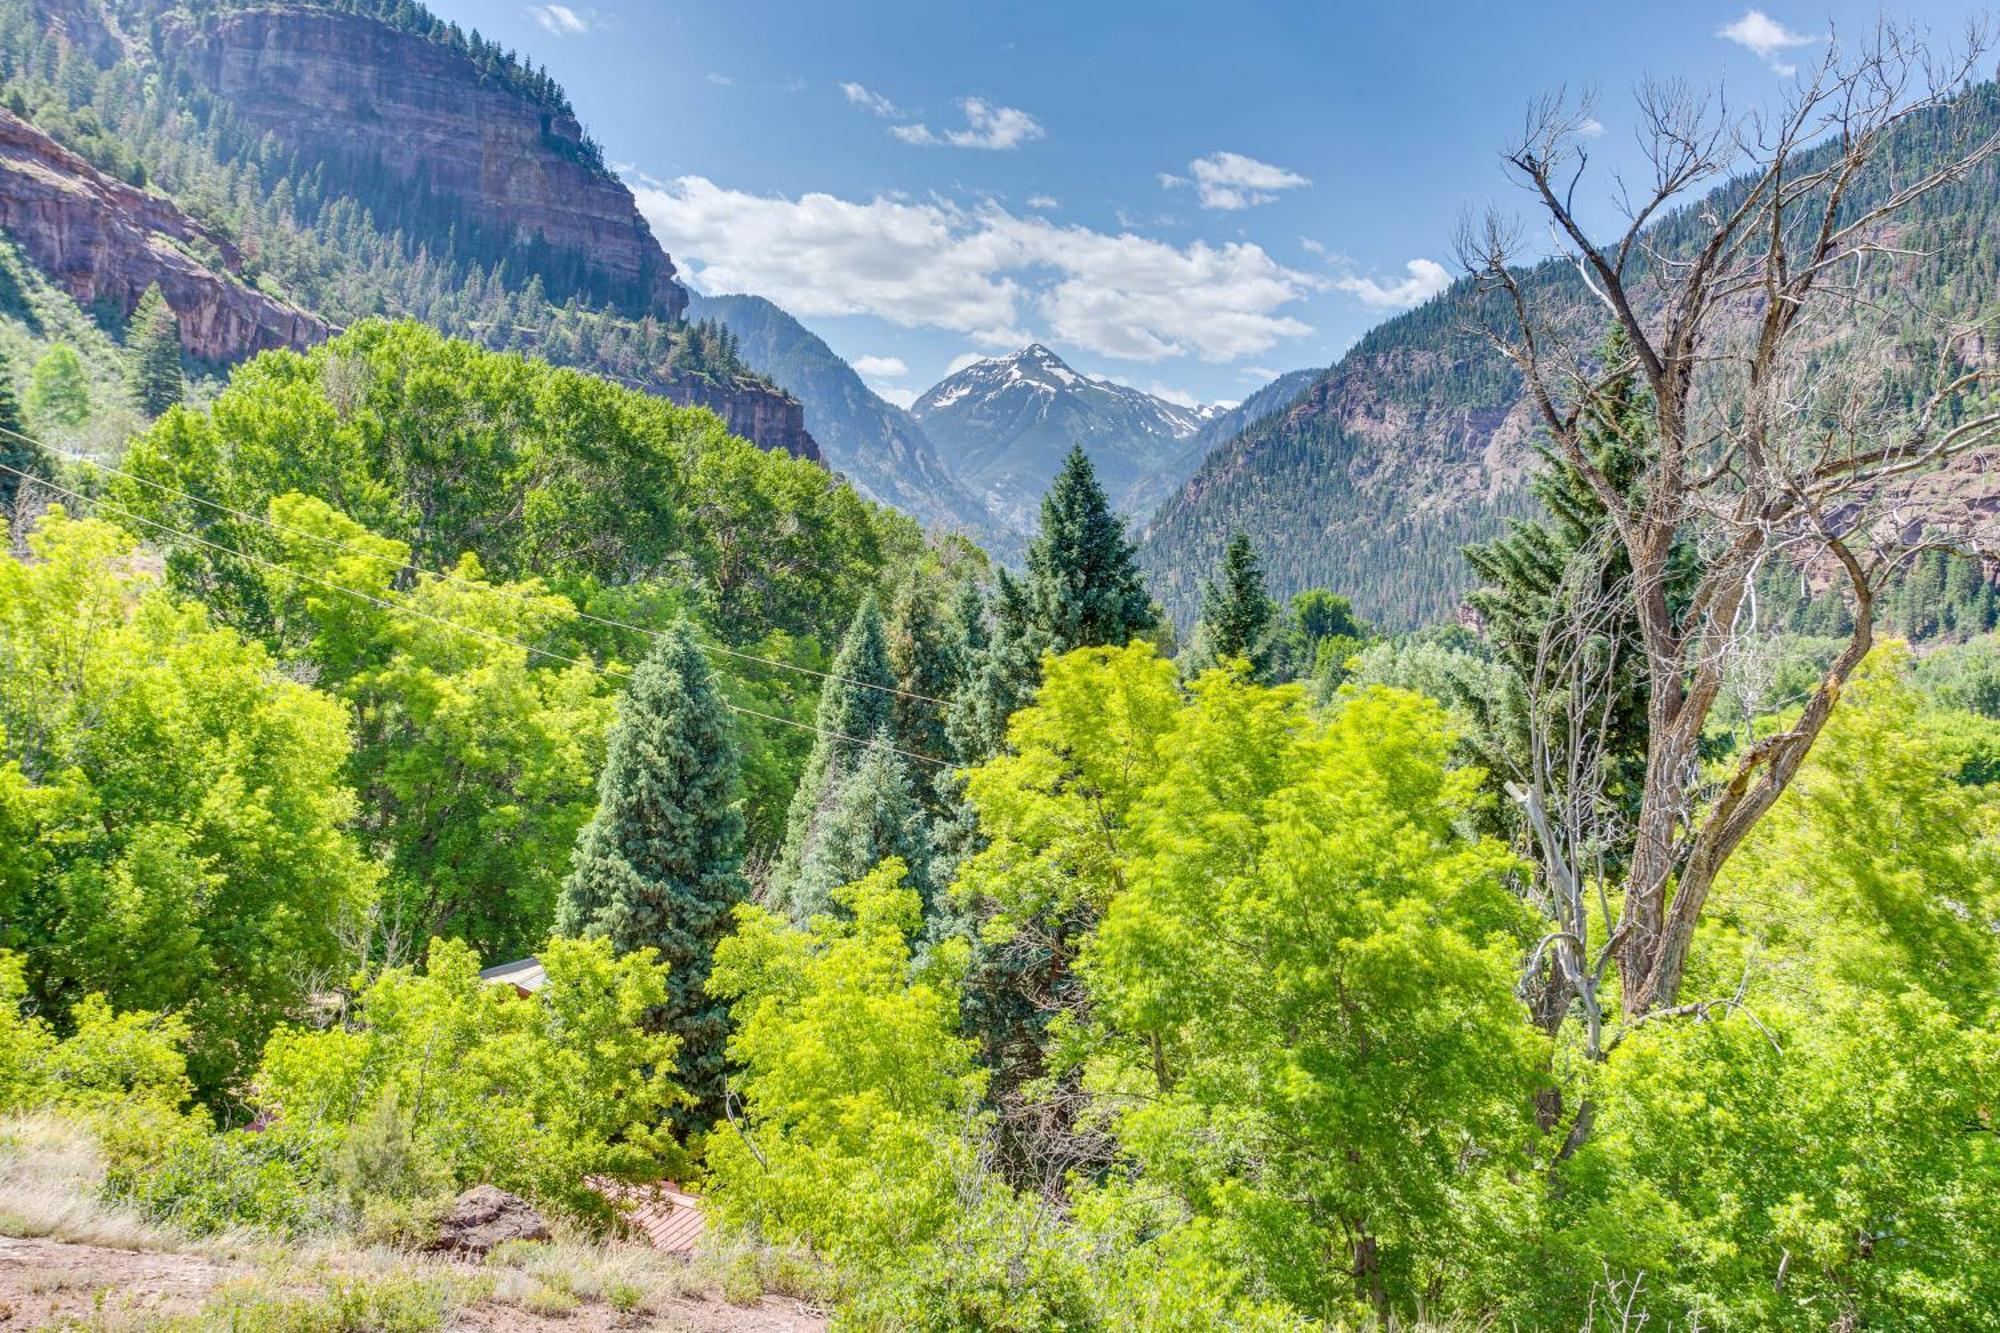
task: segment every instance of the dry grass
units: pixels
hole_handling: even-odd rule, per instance
[[[104,1164],[95,1139],[83,1126],[50,1115],[34,1114],[0,1120],[0,1234],[24,1237],[46,1237],[70,1243],[140,1250],[185,1249],[183,1240],[102,1199]]]
[[[545,1318],[608,1327],[730,1327],[691,1310],[716,1297],[752,1308],[769,1292],[820,1304],[830,1289],[823,1272],[800,1255],[763,1247],[720,1245],[693,1261],[635,1245],[607,1243],[557,1224],[554,1242],[504,1245],[480,1269],[337,1233],[284,1241],[250,1230],[219,1237],[192,1238],[103,1200],[104,1160],[89,1124],[51,1114],[0,1118],[0,1235],[78,1246],[72,1268],[31,1269],[11,1284],[13,1292],[69,1311],[58,1327],[90,1333],[176,1333],[212,1327],[290,1333],[341,1333],[350,1328],[416,1333],[446,1326],[460,1312],[483,1306],[520,1312],[527,1328]],[[134,1251],[159,1256],[149,1263],[198,1273],[175,1289],[179,1312],[156,1306],[162,1292],[144,1279],[104,1284],[107,1251]]]

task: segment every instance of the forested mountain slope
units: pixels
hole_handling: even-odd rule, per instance
[[[196,225],[210,248],[241,258],[230,266],[242,283],[338,328],[373,315],[409,316],[498,349],[527,351],[718,413],[732,430],[765,446],[816,457],[799,404],[738,363],[726,337],[682,322],[685,296],[665,255],[551,79],[519,58],[410,4],[381,0],[253,5],[163,0],[0,0],[0,75],[8,108],[102,173],[168,201]],[[113,298],[105,317],[129,315],[131,303]],[[290,341],[299,346],[325,334],[322,327]],[[116,267],[102,252],[86,262]]]
[[[1220,446],[1146,527],[1140,551],[1157,595],[1183,623],[1195,615],[1201,581],[1235,531],[1255,538],[1278,595],[1321,584],[1346,594],[1377,624],[1401,629],[1450,617],[1474,579],[1457,550],[1465,542],[1489,536],[1532,506],[1523,487],[1532,467],[1535,432],[1512,368],[1466,327],[1471,293],[1463,280],[1438,298],[1373,330],[1287,410]],[[2000,308],[2000,166],[1990,159],[1973,178],[1927,196],[1896,239],[1905,254],[1866,275],[1878,319],[1927,310],[1968,318]],[[1904,124],[1855,198],[1857,207],[1936,157],[1948,132],[1976,135],[2000,132],[2000,94],[1990,83],[1968,91],[1950,112]],[[1547,261],[1524,276],[1533,299],[1576,320],[1595,318],[1572,270]],[[1668,250],[1689,234],[1696,205],[1663,219],[1654,232]],[[1990,337],[1971,354],[1995,356]],[[1713,196],[1724,199],[1741,185],[1726,184]]]

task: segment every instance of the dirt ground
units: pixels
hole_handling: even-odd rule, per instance
[[[251,1274],[243,1265],[194,1254],[129,1250],[51,1240],[0,1237],[0,1333],[49,1327],[65,1320],[87,1321],[99,1317],[112,1329],[136,1316],[195,1313],[219,1286]],[[544,1317],[491,1300],[463,1309],[447,1328],[474,1333],[528,1333],[542,1330],[593,1333],[627,1330],[666,1333],[822,1333],[826,1322],[793,1301],[767,1295],[756,1307],[738,1307],[700,1296],[679,1296],[643,1313],[620,1314],[601,1304],[587,1304],[563,1317]]]

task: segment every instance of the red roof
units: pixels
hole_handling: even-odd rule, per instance
[[[684,1192],[670,1182],[642,1186],[626,1184],[601,1177],[591,1177],[586,1183],[603,1198],[655,1249],[670,1253],[686,1255],[694,1252],[705,1229],[705,1221],[698,1196]]]

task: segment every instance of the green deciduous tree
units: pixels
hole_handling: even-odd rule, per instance
[[[75,428],[90,418],[92,410],[89,381],[83,362],[74,349],[65,343],[58,343],[36,363],[32,371],[26,402],[29,419],[37,432]]]
[[[575,606],[533,581],[493,585],[470,555],[446,576],[396,586],[410,554],[406,545],[377,536],[319,500],[286,494],[269,505],[271,521],[282,525],[271,567],[257,567],[255,594],[280,645],[315,664],[321,684],[350,706],[356,745],[346,772],[361,800],[358,828],[388,868],[380,907],[384,938],[408,950],[435,933],[467,940],[486,957],[518,958],[548,934],[576,835],[593,808],[593,788],[613,707],[603,679],[588,664],[550,661],[531,650],[575,628]]]
[[[311,1175],[333,1170],[336,1160],[386,1109],[396,1135],[406,1142],[414,1176],[377,1182],[387,1190],[491,1183],[576,1214],[603,1216],[605,1205],[586,1183],[591,1174],[650,1181],[678,1165],[678,1155],[660,1125],[685,1098],[672,1079],[678,1037],[653,1031],[644,1019],[667,1000],[667,971],[647,949],[616,956],[609,940],[557,938],[538,951],[548,982],[531,997],[480,980],[478,956],[458,941],[433,941],[424,971],[398,967],[381,973],[355,1000],[349,1023],[322,1030],[284,1028],[272,1036],[256,1079],[256,1104],[272,1114],[271,1129]]]
[[[1529,1129],[1528,1098],[1539,1050],[1512,989],[1530,923],[1506,883],[1513,860],[1502,845],[1458,832],[1479,794],[1477,774],[1449,769],[1450,739],[1437,705],[1397,691],[1363,692],[1315,726],[1295,689],[1268,691],[1219,673],[1202,678],[1154,747],[1116,854],[1116,885],[1076,966],[1091,1003],[1091,1086],[1126,1090],[1112,1113],[1119,1142],[1149,1178],[1177,1191],[1223,1257],[1240,1254],[1261,1285],[1305,1310],[1331,1315],[1367,1305],[1379,1319],[1417,1310],[1470,1236],[1466,1199],[1517,1153]]]
[[[1060,654],[1082,647],[1118,646],[1154,628],[1157,620],[1136,562],[1135,552],[1080,446],[1072,448],[1042,501],[1039,529],[1027,552],[1026,596],[1032,622],[1039,638],[1035,647]]]
[[[156,285],[147,288],[130,317],[126,341],[129,360],[128,381],[134,405],[148,417],[156,417],[182,402],[186,390],[182,361],[182,344],[179,320]]]
[[[702,650],[685,621],[664,630],[630,682],[609,737],[596,812],[578,838],[573,869],[564,886],[557,917],[558,932],[606,936],[621,953],[651,947],[668,967],[666,1003],[653,1020],[679,1040],[680,1083],[706,1112],[720,1108],[727,1012],[704,990],[715,946],[729,928],[731,910],[748,896],[741,869],[744,827],[738,804],[737,754],[727,711]]]
[[[189,1023],[189,1070],[205,1094],[214,1095],[250,1070],[270,1025],[343,965],[342,931],[373,904],[380,872],[345,831],[358,809],[344,778],[349,757],[348,718],[340,702],[287,679],[266,651],[155,590],[132,568],[132,539],[102,522],[69,520],[54,510],[32,536],[33,562],[0,560],[0,825],[0,943],[22,953],[32,994],[44,1014],[66,1014],[88,993],[101,993],[118,1009],[174,1010]]]

